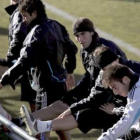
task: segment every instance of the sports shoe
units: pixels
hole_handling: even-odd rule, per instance
[[[4,109],[3,108],[0,103],[0,115],[1,115],[10,121],[11,121],[12,118],[10,114]]]
[[[23,122],[25,123],[27,130],[29,134],[29,135],[36,136],[38,134],[40,133],[36,130],[38,129],[35,129],[36,124],[37,122],[37,120],[33,118],[34,117],[30,114],[29,113],[25,105],[22,105],[20,109],[21,118],[22,116],[23,118]]]

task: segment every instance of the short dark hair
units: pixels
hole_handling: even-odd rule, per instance
[[[110,48],[103,45],[100,45],[100,47],[96,48],[93,55],[94,55],[94,60],[95,64],[98,68],[102,69],[113,62],[114,61],[119,57],[110,49]]]
[[[102,83],[104,87],[108,87],[108,86],[112,79],[113,80],[114,80],[122,82],[123,77],[126,76],[131,79],[133,74],[131,70],[126,66],[121,64],[111,64],[111,66],[110,64],[104,72],[103,71]]]
[[[35,10],[37,12],[37,16],[40,17],[45,17],[43,16],[47,17],[45,10],[45,6],[41,0],[25,0],[19,4],[19,11],[22,12],[24,11],[29,13],[31,15]]]

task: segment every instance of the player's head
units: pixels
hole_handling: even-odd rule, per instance
[[[21,13],[23,16],[23,20],[28,24],[33,20],[37,18],[37,17],[39,18],[43,17],[47,17],[45,10],[45,7],[42,1],[40,0],[25,0],[19,4],[19,9]]]
[[[121,96],[126,97],[129,91],[131,79],[133,75],[132,71],[126,66],[119,64],[113,64],[109,65],[105,71],[104,70],[102,82],[105,87],[109,87],[113,90],[114,94],[117,94]]]
[[[93,37],[93,36],[97,36],[98,35],[96,31],[95,30],[94,24],[93,23],[90,19],[83,17],[76,19],[73,24],[72,29],[73,29],[73,33],[77,42],[81,45],[82,48],[85,49],[89,47],[92,41]]]
[[[105,70],[110,64],[114,63],[118,63],[119,61],[117,55],[113,53],[110,49],[110,48],[107,47],[103,45],[100,45],[100,46],[96,48],[93,55],[94,55],[94,61],[96,66],[101,69]]]

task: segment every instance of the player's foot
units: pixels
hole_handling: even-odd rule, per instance
[[[23,116],[23,120],[26,125],[27,130],[29,134],[29,135],[36,136],[38,134],[39,134],[36,127],[37,122],[36,118],[35,120],[31,114],[30,115],[25,105],[22,105],[20,109],[20,113],[22,118]]]

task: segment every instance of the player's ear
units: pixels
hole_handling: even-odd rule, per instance
[[[122,79],[122,82],[125,84],[129,84],[130,82],[130,78],[129,78],[126,76],[125,75]]]

